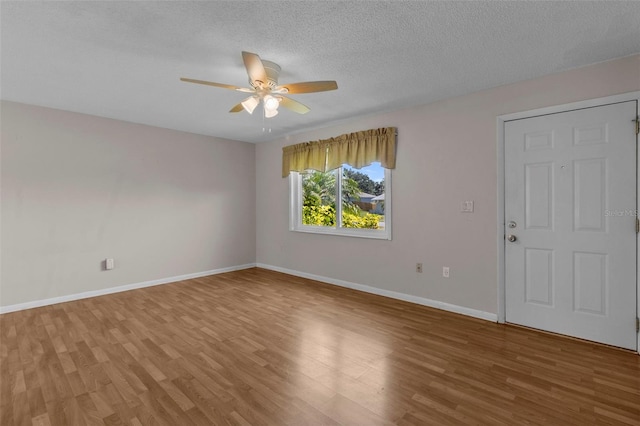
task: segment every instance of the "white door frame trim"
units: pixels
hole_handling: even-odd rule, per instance
[[[505,282],[505,236],[504,232],[505,226],[505,193],[504,188],[505,180],[504,129],[505,123],[509,121],[588,108],[629,101],[638,101],[636,115],[640,115],[640,91],[636,91],[617,95],[565,104],[497,116],[496,122],[497,138],[497,162],[498,166],[497,175],[497,190],[498,194],[497,201],[497,214],[498,286],[498,323],[505,323],[506,315]],[[636,316],[640,316],[640,286],[638,277],[640,277],[640,247],[637,247],[636,304]],[[637,350],[640,355],[640,335],[637,335]],[[640,183],[640,161],[637,168],[637,178]],[[640,184],[637,186],[637,199],[640,200]]]

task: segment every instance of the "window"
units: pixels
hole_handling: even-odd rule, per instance
[[[391,170],[383,168],[378,162],[358,170],[346,165],[327,172],[311,171],[290,173],[290,229],[295,231],[383,239],[391,239]]]
[[[388,127],[366,130],[342,135],[328,139],[301,143],[283,147],[282,176],[290,178],[290,229],[294,231],[384,239],[391,239],[391,169],[396,168],[396,147],[397,127]]]

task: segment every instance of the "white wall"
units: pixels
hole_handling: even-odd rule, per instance
[[[503,114],[640,90],[640,55],[587,67],[488,90],[419,107],[361,119],[337,126],[307,132],[270,143],[258,145],[256,150],[257,206],[257,263],[374,287],[490,313],[497,313],[497,167],[496,117]],[[288,180],[281,178],[281,148],[287,145],[330,137],[359,130],[390,126],[398,127],[397,169],[393,171],[393,241],[384,241],[288,232]],[[475,214],[459,213],[463,200],[475,200]],[[444,265],[451,267],[451,278],[442,278],[441,272]],[[423,262],[423,274],[415,273],[415,262]]]
[[[1,196],[0,307],[242,265],[254,262],[398,292],[491,313],[497,313],[497,180],[496,117],[502,114],[640,90],[640,55],[629,57],[393,113],[377,115],[259,145],[248,144],[4,101],[0,113]],[[384,241],[288,232],[288,181],[280,177],[281,147],[365,129],[398,126],[398,166],[393,175],[394,200],[393,241]],[[459,213],[461,201],[475,200],[475,214]],[[108,256],[116,259],[116,270],[102,271],[101,261]],[[451,279],[441,278],[441,266],[451,266]],[[414,273],[416,261],[424,263],[424,274]]]
[[[247,264],[255,262],[255,145],[10,102],[1,102],[1,260],[0,307],[126,285]],[[101,270],[101,261],[108,257],[115,258],[116,268],[110,271]]]

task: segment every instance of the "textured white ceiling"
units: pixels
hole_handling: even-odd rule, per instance
[[[0,3],[1,25],[1,67],[0,96],[4,99],[237,140],[259,142],[355,117],[413,106],[640,52],[640,2],[505,2],[311,1],[111,2],[5,2]],[[272,132],[262,132],[263,120],[258,109],[252,117],[244,112],[230,115],[227,111],[245,97],[243,93],[179,82],[181,76],[247,87],[248,81],[240,54],[244,49],[281,65],[280,83],[319,80],[337,80],[338,91],[290,96],[312,108],[310,113],[302,116],[283,109],[276,118],[265,121]]]

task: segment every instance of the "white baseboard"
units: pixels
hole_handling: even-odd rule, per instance
[[[191,279],[256,267],[256,263],[246,264],[195,273],[171,277],[120,286],[68,295],[45,299],[5,306],[0,306],[0,314],[45,306],[88,298],[111,294],[126,291]]]
[[[413,303],[460,314],[493,322],[497,322],[497,314],[492,313],[420,297],[341,280],[307,273],[260,263],[246,264],[189,274],[131,284],[45,299],[5,306],[0,306],[0,314],[12,312],[83,299],[164,284],[234,271],[256,267],[271,270],[343,287]]]
[[[265,264],[257,263],[256,267],[271,270],[335,285],[356,290],[422,305],[455,313],[485,320],[493,322],[497,322],[497,314],[478,310],[470,308],[402,293],[378,288],[370,286],[322,276],[307,273]]]

